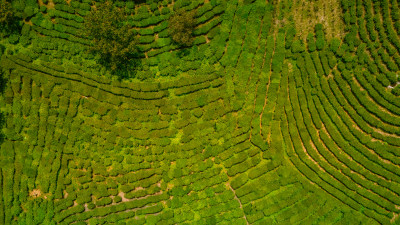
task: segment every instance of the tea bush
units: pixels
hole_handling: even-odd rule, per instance
[[[213,224],[217,223],[258,224],[383,224],[396,223],[399,188],[399,118],[400,112],[398,76],[400,62],[397,33],[399,26],[398,1],[307,1],[228,1],[222,0],[200,1],[117,1],[113,3],[101,1],[24,1],[14,0],[11,4],[23,29],[0,40],[0,64],[4,79],[4,93],[0,98],[0,109],[4,117],[4,140],[0,145],[0,210],[0,224],[176,224]],[[191,14],[189,20],[180,19],[182,37],[188,44],[179,44],[173,37],[177,32],[170,32],[175,12]],[[86,49],[105,47],[105,53],[87,54]],[[130,79],[123,80],[110,76],[110,70],[121,78],[129,75]],[[92,31],[91,38],[81,31]],[[331,23],[341,18],[345,23]],[[116,63],[113,71],[111,61]]]

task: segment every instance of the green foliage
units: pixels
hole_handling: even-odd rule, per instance
[[[252,137],[251,141],[255,146],[259,147],[262,151],[266,151],[269,147],[268,143],[263,140],[262,141],[262,137],[258,135],[257,135],[253,137]]]
[[[331,41],[330,46],[330,50],[334,52],[335,53],[337,52],[341,44],[341,41],[338,39],[335,38]]]
[[[285,48],[289,49],[291,47],[296,34],[296,30],[294,26],[290,26],[287,31],[286,33]]]
[[[107,197],[103,198],[99,199],[101,200],[96,201],[96,206],[99,207],[107,205],[112,203],[112,199],[110,197]]]
[[[136,42],[137,44],[136,32],[130,28],[130,26],[126,24],[127,15],[120,9],[114,6],[111,2],[107,1],[99,6],[89,14],[85,18],[82,31],[82,35],[87,36],[93,39],[92,45],[89,49],[99,55],[100,55],[101,61],[113,71],[116,71],[126,69],[132,61],[131,61],[136,52]]]
[[[20,19],[19,21],[20,16],[21,15],[16,12],[18,10],[13,7],[13,5],[7,0],[0,0],[0,38],[3,38],[8,35],[13,34],[17,35],[19,33],[20,27]]]
[[[207,96],[205,95],[201,95],[201,96],[197,98],[197,103],[199,107],[202,107],[206,105],[207,101]]]
[[[321,50],[324,48],[325,42],[325,38],[324,40],[325,35],[323,29],[322,24],[316,24],[315,28],[316,38],[316,46],[317,50]]]
[[[316,46],[314,38],[314,34],[313,33],[309,33],[307,37],[308,50],[311,52],[315,51],[316,50]]]
[[[177,11],[172,15],[168,21],[168,31],[173,41],[180,45],[186,46],[190,46],[193,42],[194,40],[193,33],[196,23],[196,18],[195,20],[196,11],[194,10],[190,11],[186,11],[182,9]]]
[[[234,179],[232,180],[231,184],[232,188],[236,190],[237,189],[243,185],[248,181],[248,177],[246,173],[242,173],[244,174],[241,174]]]
[[[398,85],[392,89],[392,93],[396,96],[400,96],[400,85]]]
[[[0,179],[3,190],[0,194],[0,220],[2,224],[224,224],[291,224],[300,222],[306,224],[386,224],[399,211],[396,207],[400,180],[399,140],[400,90],[398,71],[400,64],[398,31],[400,18],[397,1],[342,1],[346,24],[345,38],[325,39],[331,29],[318,24],[304,44],[292,24],[284,24],[286,13],[301,9],[294,1],[273,1],[266,5],[264,1],[180,0],[111,2],[84,0],[78,1],[44,0],[39,12],[37,0],[12,0],[13,6],[25,20],[21,34],[8,35],[0,44],[1,66],[6,82],[4,95],[0,96],[0,109],[4,116],[5,141],[0,144]],[[85,14],[103,25],[91,24],[93,44],[101,42],[108,50],[118,42],[119,29],[126,31],[131,29],[127,24],[133,25],[141,36],[138,44],[142,55],[110,53],[107,59],[99,49],[96,57],[82,53],[91,43],[78,29],[88,21],[82,21]],[[111,60],[112,56],[131,63],[134,57],[142,57],[143,64],[136,75],[137,80],[154,76],[155,82],[120,81],[97,75],[106,72],[104,67],[99,68],[93,60]],[[168,22],[172,8],[188,12],[197,11],[190,49],[174,45],[173,34],[169,35]],[[39,189],[42,196],[30,196],[30,190]],[[125,65],[118,65],[116,71]]]
[[[305,51],[305,47],[302,41],[297,39],[297,40],[294,41],[292,45],[292,52],[295,53],[299,53]]]
[[[14,17],[14,13],[12,8],[11,3],[5,0],[1,0],[0,3],[0,25],[2,26],[9,25]]]

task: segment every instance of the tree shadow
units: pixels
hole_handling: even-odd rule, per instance
[[[13,16],[13,18],[9,21],[6,23],[0,23],[0,38],[5,38],[13,34],[20,35],[20,32],[22,28],[21,22],[19,18],[15,16]]]
[[[135,3],[135,4],[139,4],[146,3],[146,0],[131,0],[129,1],[131,1]],[[156,2],[158,1],[154,1],[152,2]],[[129,0],[127,1],[125,2],[128,2]]]
[[[133,58],[127,63],[123,65],[119,68],[117,70],[113,71],[113,75],[115,75],[117,76],[119,81],[126,79],[132,78],[136,77],[138,67],[139,68],[141,68],[142,65],[141,60],[140,58]]]
[[[143,53],[139,52],[138,48],[136,51],[128,55],[128,60],[126,60],[118,64],[118,66],[116,69],[112,70],[110,63],[110,58],[108,57],[101,56],[99,60],[98,61],[99,64],[103,65],[106,69],[110,71],[113,76],[117,76],[119,81],[126,79],[132,78],[136,77],[137,69],[142,67],[141,59],[145,57]]]
[[[181,46],[181,48],[178,52],[177,50],[177,56],[180,58],[187,56],[190,54],[190,50],[191,50],[190,48],[185,46]]]

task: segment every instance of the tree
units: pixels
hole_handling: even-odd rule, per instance
[[[127,16],[124,10],[116,7],[109,1],[108,1],[91,11],[91,13],[86,16],[85,19],[82,31],[82,35],[92,38],[93,43],[89,50],[100,55],[100,62],[111,69],[114,72],[120,72],[132,64],[132,59],[137,52],[136,44],[138,43],[136,33],[126,22],[126,18]]]
[[[17,15],[16,12],[10,3],[5,0],[0,0],[0,38],[4,38],[12,34],[14,34],[14,38],[13,40],[19,35],[20,31],[21,24],[22,22]]]
[[[14,16],[14,15],[11,4],[5,0],[0,0],[0,23],[3,27],[3,25],[7,25],[11,23]]]
[[[169,33],[174,41],[180,45],[186,46],[190,46],[193,42],[194,37],[193,36],[193,31],[195,27],[196,23],[195,14],[196,16],[196,11],[186,11],[182,9],[177,11],[170,17],[170,18],[168,22]]]

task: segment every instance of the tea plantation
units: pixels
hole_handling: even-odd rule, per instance
[[[99,63],[99,56],[88,52],[91,40],[80,32],[86,16],[104,0],[9,0],[17,16],[19,29],[3,34],[0,40],[0,67],[4,81],[0,98],[0,111],[3,116],[0,147],[0,224],[127,224],[307,224],[400,224],[400,2],[396,0],[170,0],[114,1],[114,6],[124,10],[128,15],[127,22],[138,34],[136,65],[121,79]],[[174,42],[168,30],[169,17],[177,10],[195,12],[196,23],[191,46],[181,46]]]

